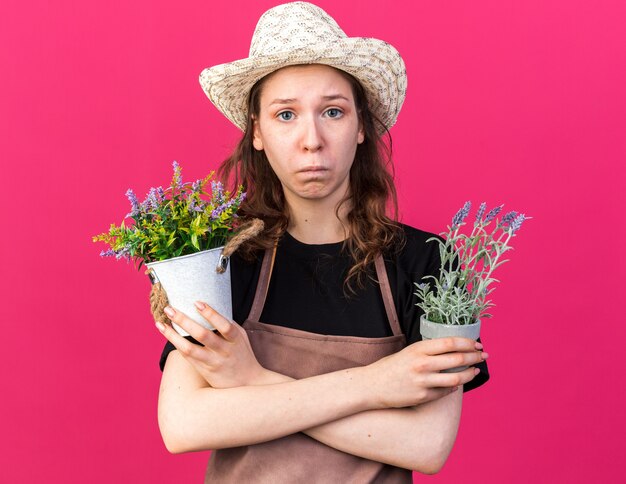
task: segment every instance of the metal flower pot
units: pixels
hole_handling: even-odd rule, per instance
[[[226,318],[232,319],[232,306],[230,268],[228,264],[228,259],[222,257],[223,247],[146,264],[153,272],[153,282],[160,282],[167,295],[170,306],[184,313],[190,318],[202,326],[211,330],[215,329],[197,312],[194,302],[201,301],[206,303]],[[179,334],[185,336],[190,335],[174,322],[173,326]],[[216,270],[219,265],[225,269],[221,274]]]
[[[451,325],[432,322],[426,319],[425,315],[422,315],[420,319],[420,332],[422,336],[422,340],[428,340],[437,338],[452,337],[462,337],[472,339],[476,341],[479,337],[480,333],[480,327],[481,323],[479,318],[475,323],[467,325]],[[468,365],[445,370],[442,372],[459,372],[468,368]]]

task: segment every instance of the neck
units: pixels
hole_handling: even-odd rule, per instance
[[[336,214],[336,203],[330,203],[319,200],[298,200],[297,204],[290,203],[289,207],[290,219],[288,229],[289,233],[295,238],[300,241],[307,244],[322,244],[340,242],[346,239],[348,235],[346,228],[346,216],[348,209],[345,203]]]

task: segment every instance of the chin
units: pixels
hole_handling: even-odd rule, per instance
[[[330,193],[328,186],[322,183],[308,182],[302,189],[295,193],[302,198],[322,198],[326,196]]]

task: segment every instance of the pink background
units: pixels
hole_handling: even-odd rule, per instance
[[[467,396],[458,442],[444,470],[437,476],[415,478],[440,482],[615,482],[623,469],[625,414],[623,301],[625,292],[624,231],[626,138],[626,4],[621,0],[591,2],[578,0],[395,2],[319,1],[349,35],[381,37],[396,46],[406,61],[409,78],[408,97],[393,134],[403,221],[437,233],[465,200],[502,204],[532,216],[516,239],[512,261],[500,269],[494,319],[486,323],[482,337],[490,354],[491,382]],[[157,364],[163,343],[147,312],[148,279],[126,264],[100,259],[90,236],[121,220],[128,209],[124,193],[130,186],[140,194],[169,179],[172,159],[181,162],[187,179],[203,176],[225,156],[240,134],[210,104],[197,83],[203,67],[245,57],[258,15],[277,2],[261,1],[199,2],[131,1],[92,2],[4,0],[0,22],[0,132],[2,175],[1,291],[3,310],[0,416],[1,483],[201,482],[208,453],[170,455],[163,446],[157,426],[156,409],[160,373]]]

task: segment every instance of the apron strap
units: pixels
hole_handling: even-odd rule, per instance
[[[276,254],[276,245],[272,248],[266,249],[264,255],[254,298],[250,312],[247,319],[254,321],[260,321],[260,317],[263,309],[269,286],[272,271]],[[378,255],[375,260],[375,266],[382,296],[388,320],[394,336],[402,335],[403,333],[400,327],[384,261],[382,255]]]
[[[273,246],[275,247],[265,250],[264,256],[253,302],[250,312],[247,319],[254,321],[259,321],[264,305],[268,290],[271,275],[274,263],[276,252],[276,245]]]
[[[402,335],[403,333],[400,327],[396,310],[387,273],[382,255],[379,254],[375,260],[375,266],[385,308],[389,322],[394,336]]]

